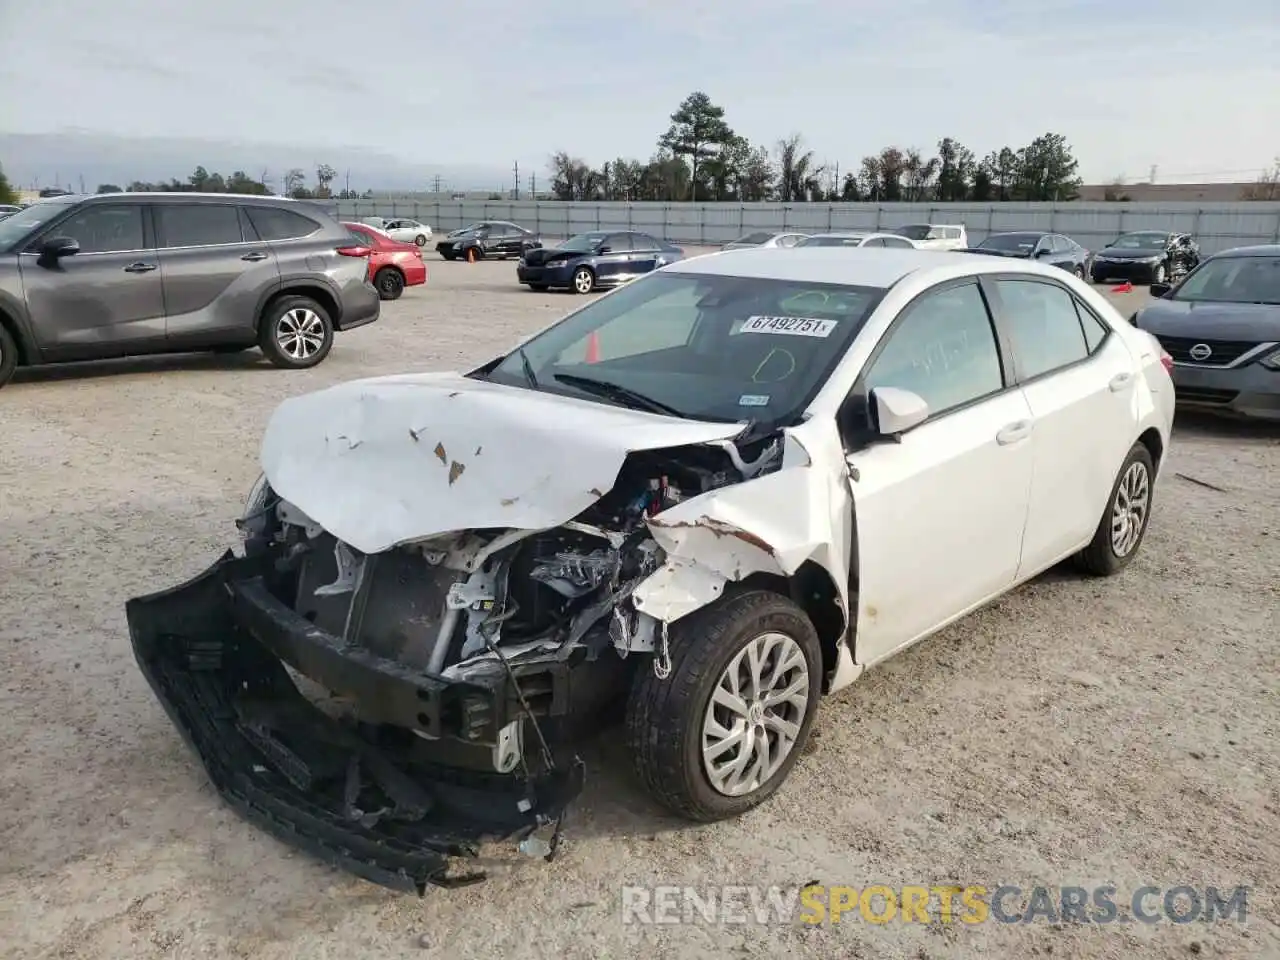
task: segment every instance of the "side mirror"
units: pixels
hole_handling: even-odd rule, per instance
[[[1034,256],[1037,259],[1045,257],[1052,251],[1046,248],[1040,248],[1035,251]]]
[[[925,421],[929,415],[928,403],[922,397],[912,391],[893,387],[876,387],[871,392],[871,401],[874,412],[876,429],[881,437],[893,438]]]
[[[1150,293],[1153,298],[1163,298],[1169,294],[1172,288],[1169,283],[1152,283],[1150,286]]]
[[[54,236],[43,241],[39,248],[39,256],[44,260],[54,261],[66,256],[78,254],[80,250],[79,242],[70,236]]]
[[[604,254],[612,252],[612,247],[607,244],[603,244],[598,247],[596,252],[599,254]]]

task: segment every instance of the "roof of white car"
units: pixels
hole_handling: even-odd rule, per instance
[[[722,275],[799,282],[826,283],[888,288],[909,274],[927,273],[935,275],[937,281],[973,274],[1023,272],[1055,277],[1062,276],[1059,268],[1009,258],[933,250],[880,248],[798,247],[790,248],[752,248],[723,251],[699,256],[670,265],[663,271],[690,274]]]

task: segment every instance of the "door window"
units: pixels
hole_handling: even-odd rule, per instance
[[[86,207],[47,233],[43,239],[66,236],[75,239],[79,245],[81,254],[139,251],[145,248],[142,206],[137,204],[95,205]]]
[[[605,238],[604,245],[610,246],[610,253],[627,253],[633,251],[633,238],[631,234],[627,233],[612,234]]]
[[[272,207],[262,207],[254,206],[246,208],[250,221],[262,241],[277,241],[300,238],[310,236],[321,229],[321,224],[299,213]]]
[[[868,247],[885,247],[886,245],[885,241],[881,238],[872,238],[865,241],[861,246]]]
[[[243,242],[238,211],[235,206],[214,204],[169,204],[157,204],[155,208],[161,247],[171,248],[236,244]]]
[[[1089,349],[1073,297],[1064,289],[1054,284],[1036,281],[1001,279],[994,281],[1002,306],[1002,316],[1007,326],[1021,379],[1030,379],[1083,360],[1089,355]]]
[[[891,329],[863,379],[867,392],[876,387],[894,387],[914,392],[927,401],[931,417],[1001,391],[1005,385],[998,347],[984,298],[975,281],[926,294],[912,303]]]

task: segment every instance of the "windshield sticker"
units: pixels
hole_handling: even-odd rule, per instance
[[[737,332],[827,338],[836,328],[838,324],[836,320],[817,318],[790,316],[752,316],[747,318]]]
[[[756,407],[767,406],[770,399],[769,395],[742,395],[738,402],[738,406],[749,407]]]

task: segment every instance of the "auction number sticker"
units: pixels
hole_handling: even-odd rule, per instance
[[[744,321],[738,332],[826,338],[837,328],[837,320],[791,316],[751,316]]]

